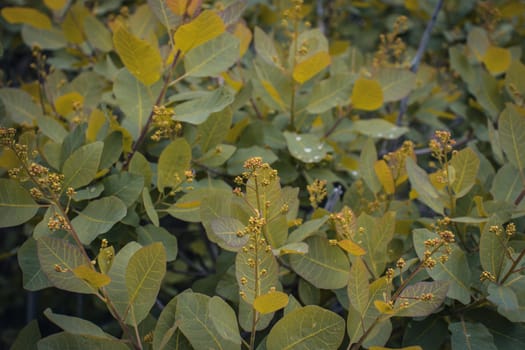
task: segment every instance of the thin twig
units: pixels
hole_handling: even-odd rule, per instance
[[[436,5],[430,19],[420,41],[418,49],[414,58],[411,63],[410,70],[415,73],[418,71],[423,55],[428,45],[430,38],[432,30],[436,22],[438,14],[444,2],[443,0],[439,0]],[[407,110],[408,106],[408,95],[401,100],[400,106],[400,110],[396,121],[396,125],[401,125],[403,117]]]
[[[143,142],[153,119],[154,111],[153,107],[144,126],[141,130],[141,132],[138,138],[134,144],[131,151],[124,162],[122,168],[126,170],[131,160]],[[166,94],[168,87],[170,84],[171,76],[174,69],[178,62],[181,55],[181,51],[177,50],[176,54],[165,78],[161,91],[158,96],[156,100],[154,105],[156,106],[160,105]]]

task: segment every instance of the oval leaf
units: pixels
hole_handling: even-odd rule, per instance
[[[338,349],[343,339],[345,331],[345,322],[339,315],[318,306],[311,305],[302,308],[296,309],[288,313],[274,325],[268,336],[266,343],[267,349],[315,349],[334,350]]]
[[[16,226],[24,223],[31,219],[37,212],[40,206],[34,201],[32,197],[17,181],[9,179],[0,179],[0,210],[2,214],[0,217],[0,227],[5,227]]]
[[[380,108],[383,104],[383,90],[380,83],[376,80],[363,78],[358,78],[354,84],[352,92],[351,101],[354,108],[367,111],[372,111]]]
[[[113,35],[113,41],[115,48],[126,68],[141,82],[147,86],[151,85],[159,80],[161,76],[161,71],[163,65],[159,50],[147,41],[138,38],[128,31],[124,25],[120,25],[115,31]]]
[[[163,279],[166,271],[166,253],[163,244],[158,242],[140,249],[130,258],[129,263],[126,269],[125,278],[126,287],[129,297],[129,303],[127,309],[128,317],[125,321],[129,324],[138,324],[148,315],[151,308],[155,303]]]
[[[108,232],[116,223],[126,216],[127,209],[124,203],[116,197],[112,196],[89,202],[88,206],[73,219],[71,223],[78,235],[80,240],[84,244],[89,244],[100,234]]]
[[[254,301],[253,306],[258,313],[264,314],[268,314],[276,311],[280,309],[285,307],[288,303],[289,298],[287,294],[279,291],[276,291],[258,296]]]

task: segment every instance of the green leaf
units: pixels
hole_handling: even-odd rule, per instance
[[[460,198],[467,194],[474,185],[475,184],[480,164],[480,160],[474,151],[470,148],[466,148],[456,153],[455,152],[449,164],[454,168],[455,174],[455,178],[452,184],[452,189],[456,195],[456,198]]]
[[[37,241],[32,238],[28,238],[18,250],[17,255],[19,265],[23,273],[23,285],[26,290],[35,291],[50,287],[53,285],[49,280],[41,267],[37,249]]]
[[[231,145],[225,144],[220,144],[215,147],[215,149],[211,149],[195,161],[199,162],[198,163],[210,168],[217,167],[223,165],[226,161],[230,159],[237,149],[236,147]]]
[[[196,125],[200,124],[206,121],[209,116],[213,113],[222,111],[234,101],[234,94],[228,87],[221,87],[211,92],[207,92],[201,96],[183,103],[181,103],[174,107],[174,120],[185,122]]]
[[[64,139],[68,134],[60,122],[56,119],[52,117],[42,115],[37,117],[37,122],[39,129],[42,133],[50,138],[54,141],[58,143],[62,143]]]
[[[524,322],[525,317],[523,315],[523,311],[520,307],[518,297],[516,293],[510,287],[503,285],[499,285],[492,283],[488,286],[487,290],[489,294],[487,299],[496,305],[497,305],[499,313],[504,316],[508,319],[514,322]]]
[[[137,200],[141,193],[144,186],[144,180],[143,176],[127,172],[123,172],[106,177],[103,182],[104,188],[103,196],[115,196],[121,200],[128,208]]]
[[[412,90],[416,88],[416,74],[406,69],[390,68],[386,67],[379,69],[375,77],[379,82],[383,91],[383,99],[385,103],[400,100],[407,96]]]
[[[248,180],[246,184],[246,195],[245,197],[251,208],[258,208],[266,222],[266,226],[263,231],[264,236],[271,247],[279,247],[285,244],[288,231],[288,225],[286,215],[281,209],[287,202],[282,193],[280,183],[280,178],[272,174],[272,169],[263,168],[257,170],[255,175]],[[265,181],[265,185],[261,184]],[[263,203],[267,203],[262,207]]]
[[[144,187],[142,193],[142,197],[144,208],[148,217],[153,224],[158,227],[159,225],[159,219],[157,211],[156,211],[154,206],[149,192],[147,188],[148,187]]]
[[[2,214],[0,218],[0,227],[7,227],[20,225],[30,220],[37,212],[40,206],[35,202],[31,196],[17,181],[9,179],[0,179],[0,209]]]
[[[219,297],[214,296],[209,299],[208,304],[209,315],[211,316],[211,320],[218,334],[226,341],[233,343],[235,348],[241,344],[241,339],[237,323],[237,318],[234,311],[226,301]]]
[[[159,317],[153,333],[153,343],[152,345],[154,350],[180,349],[181,350],[191,350],[192,348],[189,342],[179,329],[180,322],[176,320],[176,313],[178,300],[178,296],[172,299],[163,309]],[[185,294],[183,293],[178,295]]]
[[[369,274],[363,261],[359,258],[354,260],[350,272],[349,279],[347,288],[348,296],[350,303],[361,315],[364,315],[368,306],[369,296]]]
[[[450,285],[447,293],[447,297],[455,299],[466,305],[471,301],[470,289],[471,273],[465,253],[455,244],[450,244],[451,252],[448,257],[447,261],[443,263],[440,259],[436,259],[437,265],[431,269],[426,268],[426,272],[431,276],[433,280],[440,281],[448,281]],[[425,246],[425,240],[436,238],[437,234],[427,229],[414,229],[413,234],[414,247],[420,260],[424,259],[424,254],[427,249]]]
[[[174,190],[185,182],[186,178],[184,172],[190,169],[191,155],[191,148],[187,141],[183,138],[178,138],[172,142],[164,149],[160,155],[158,163],[157,186],[160,191],[164,191],[165,188],[170,188]]]
[[[290,261],[291,267],[302,277],[318,288],[325,289],[338,289],[346,286],[348,282],[350,266],[347,255],[338,247],[330,244],[327,239],[317,236],[312,236],[305,240],[309,247],[308,253],[303,255],[290,255]]]
[[[43,117],[41,108],[34,103],[31,96],[26,92],[20,89],[10,88],[2,88],[0,91],[0,99],[5,109],[6,116],[14,122],[21,124],[26,123],[32,125],[34,120]]]
[[[329,218],[328,216],[324,216],[320,218],[307,221],[290,233],[287,241],[291,243],[294,242],[300,242],[313,235],[316,234],[319,230]]]
[[[126,269],[128,266],[130,260],[134,253],[141,249],[141,245],[134,241],[132,241],[124,246],[116,255],[114,259],[110,270],[108,274],[111,279],[110,284],[105,287],[108,294],[117,312],[121,318],[125,318],[129,301],[129,297],[126,285]]]
[[[255,50],[258,56],[262,58],[266,63],[280,67],[281,65],[279,56],[273,39],[262,30],[256,26],[254,30],[254,42]]]
[[[143,176],[144,180],[144,187],[149,188],[151,184],[151,180],[153,176],[152,172],[151,167],[148,161],[140,152],[136,152],[129,164],[129,172],[135,174]]]
[[[249,235],[243,232],[245,225],[241,222],[235,218],[231,217],[220,217],[211,221],[211,227],[213,231],[224,243],[220,245],[225,249],[233,251],[237,251],[247,243],[249,239]],[[239,232],[241,232],[242,236],[239,236]]]
[[[148,245],[155,242],[159,242],[163,244],[166,251],[166,258],[168,262],[176,260],[178,249],[178,245],[177,238],[165,229],[161,227],[157,227],[153,225],[146,225],[137,227],[137,239],[140,244],[144,246]]]
[[[259,146],[253,146],[246,148],[238,148],[232,157],[228,160],[227,164],[227,168],[228,174],[232,175],[236,175],[241,174],[244,170],[243,165],[246,160],[252,157],[257,156],[261,157],[264,162],[271,164],[277,161],[278,159],[277,155],[269,149],[263,148]]]
[[[129,296],[129,300],[126,323],[131,324],[137,324],[147,317],[150,310],[155,303],[163,279],[166,272],[166,252],[162,243],[157,242],[138,250],[129,260],[125,275],[126,286]]]
[[[99,338],[94,337],[68,333],[66,332],[60,332],[62,333],[57,333],[42,339],[38,343],[38,350],[45,350],[68,349],[86,349],[109,350],[129,350],[128,346],[120,340],[116,339],[115,340],[111,339]]]
[[[178,219],[189,222],[200,222],[201,220],[200,210],[203,199],[207,196],[209,189],[205,188],[192,190],[185,194],[181,197],[173,204],[168,208],[165,211],[172,216]]]
[[[497,172],[493,180],[492,185],[490,192],[495,200],[500,200],[509,203],[514,203],[520,194],[523,188],[522,178],[519,170],[515,168],[512,164],[508,163],[502,166]],[[524,202],[522,201],[522,207]]]
[[[10,349],[13,350],[38,350],[37,342],[41,339],[41,335],[37,320],[34,319],[28,323],[18,334],[15,340]]]
[[[440,198],[439,194],[430,181],[427,174],[423,169],[418,166],[414,160],[407,156],[406,161],[406,168],[410,181],[412,188],[416,191],[418,195],[418,199],[437,213],[442,214],[444,209],[444,205]]]
[[[449,325],[449,329],[451,333],[451,344],[453,350],[467,349],[486,350],[495,350],[499,349],[495,346],[493,336],[484,325],[480,323],[462,322],[454,322]]]
[[[116,197],[112,196],[96,200],[90,201],[87,207],[74,218],[71,223],[78,235],[81,242],[87,245],[89,244],[100,234],[108,232],[116,223],[126,216],[127,209],[124,203]]]
[[[364,230],[357,230],[352,238],[353,241],[358,243],[361,247],[365,249],[367,253],[364,257],[364,260],[373,273],[375,278],[381,275],[385,269],[388,258],[388,245],[394,236],[396,220],[396,213],[392,211],[384,213],[383,217],[373,217],[363,212],[358,218],[356,226],[364,228]]]
[[[65,178],[63,186],[63,190],[69,187],[77,188],[82,187],[90,183],[95,177],[98,170],[104,145],[100,140],[83,146],[75,150],[65,161],[62,168],[62,172]]]
[[[65,48],[68,44],[63,31],[59,29],[54,27],[49,29],[38,29],[28,25],[24,25],[22,28],[21,34],[24,42],[27,46],[32,47],[37,46],[45,50],[55,50]]]
[[[65,331],[71,334],[80,335],[86,335],[94,337],[112,339],[116,339],[111,336],[103,331],[100,327],[89,321],[81,318],[59,314],[54,313],[49,307],[43,313],[48,319],[56,325],[61,328]]]
[[[338,349],[343,340],[345,323],[343,319],[338,315],[332,312],[318,306],[310,305],[290,312],[277,322],[269,333],[266,343],[267,349],[317,349],[334,350]]]
[[[237,325],[235,314],[229,305],[217,297],[210,298],[210,297],[202,294],[190,292],[186,292],[177,296],[177,307],[175,317],[179,325],[180,330],[189,341],[194,349],[241,349],[241,341]]]
[[[149,86],[160,80],[161,75],[161,71],[163,67],[163,62],[158,47],[153,45],[149,42],[141,39],[132,34],[124,25],[120,25],[113,31],[113,42],[115,49],[128,71],[136,77],[144,86]]]
[[[226,32],[211,40],[190,50],[184,58],[185,75],[197,77],[215,77],[232,66],[239,57],[240,41],[234,36]]]
[[[236,277],[240,292],[243,296],[242,297],[248,304],[253,305],[254,300],[259,296],[269,292],[278,286],[278,275],[279,267],[277,261],[268,245],[259,240],[251,241],[237,253],[235,263],[236,273]],[[267,270],[265,274],[260,273],[263,269]],[[253,248],[249,246],[252,244]]]
[[[357,132],[366,136],[374,138],[379,138],[392,140],[397,139],[401,136],[407,133],[410,130],[406,127],[400,127],[393,124],[383,119],[372,118],[374,119],[359,120],[355,121],[353,125],[353,129]]]
[[[211,114],[206,121],[199,125],[198,124],[197,131],[199,144],[203,153],[213,149],[225,139],[229,131],[232,121],[233,114],[231,108],[226,108],[221,111]]]
[[[309,113],[313,114],[322,113],[330,109],[339,105],[343,105],[349,103],[349,97],[351,92],[353,81],[356,79],[351,75],[336,75],[320,82],[313,87],[306,109]]]
[[[525,133],[522,131],[525,130],[525,117],[518,111],[517,107],[512,104],[507,104],[506,108],[502,112],[499,119],[499,133],[501,145],[510,163],[522,172],[525,167]]]
[[[57,288],[72,292],[88,294],[95,293],[95,290],[85,281],[75,276],[72,270],[81,265],[90,264],[90,262],[82,253],[79,248],[62,239],[47,237],[40,237],[37,242],[38,256],[42,270],[46,275],[50,282]]]
[[[495,232],[491,232],[491,227],[496,226],[501,227],[502,223],[501,219],[496,215],[489,217],[489,221],[484,226],[481,235],[479,246],[479,253],[482,269],[491,273],[496,277],[497,281],[501,275],[504,264],[506,258],[505,254],[501,254],[507,249],[503,243],[503,237],[498,237]]]
[[[125,117],[122,122],[122,126],[128,130],[135,141],[138,138],[142,129],[145,125],[155,103],[156,99],[160,92],[161,88],[160,82],[151,86],[147,86],[142,83],[130,73],[127,69],[123,68],[116,75],[113,86],[113,92],[115,96],[115,101],[125,114]]]
[[[359,167],[359,171],[362,178],[366,185],[371,189],[373,193],[377,193],[382,187],[381,183],[379,181],[375,172],[374,166],[377,160],[377,153],[374,142],[370,137],[363,146],[360,156]]]
[[[390,336],[392,329],[392,325],[389,319],[379,321],[376,326],[372,326],[380,315],[373,302],[379,300],[383,301],[385,293],[389,293],[389,286],[388,286],[385,278],[379,278],[370,284],[369,289],[369,296],[365,312],[361,313],[358,311],[350,304],[348,309],[347,332],[352,343],[356,342],[363,336],[365,332],[369,332],[365,340],[365,346],[377,345],[381,346],[384,345]]]
[[[432,282],[419,282],[405,288],[396,300],[394,307],[396,311],[395,315],[403,317],[421,317],[429,315],[437,309],[443,302],[446,296],[449,284],[447,281],[434,281]],[[419,297],[423,294],[427,294],[429,293],[433,295],[432,300],[421,300]],[[403,307],[399,306],[407,301],[409,306]]]
[[[87,41],[95,48],[103,52],[108,52],[112,50],[113,46],[111,34],[104,24],[100,21],[94,16],[86,16],[84,19],[84,30],[83,32],[86,36]]]
[[[326,155],[331,149],[331,147],[320,141],[318,136],[311,134],[298,134],[286,131],[284,134],[290,154],[294,157],[305,163],[318,163],[323,160]]]
[[[176,14],[171,10],[167,4],[167,1],[163,0],[147,0],[149,7],[160,22],[168,31],[170,31],[179,26],[182,21],[182,17]]]

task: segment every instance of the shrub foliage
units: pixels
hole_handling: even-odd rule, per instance
[[[525,67],[521,61],[525,30],[525,4],[515,1],[358,1],[248,0],[204,1],[200,0],[90,1],[14,1],[1,9],[3,77],[0,93],[1,116],[0,191],[0,225],[4,231],[2,263],[27,292],[27,325],[19,332],[12,349],[388,349],[516,349],[525,347],[524,215],[525,211]],[[10,286],[6,295],[24,295],[16,284]],[[3,338],[14,340],[13,333],[3,332]]]

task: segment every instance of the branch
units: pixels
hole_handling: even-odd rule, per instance
[[[123,164],[122,169],[126,170],[130,162],[134,155],[143,143],[149,128],[153,119],[154,111],[153,107],[144,126],[141,131],[140,135],[134,144],[131,151],[128,155]],[[176,54],[165,78],[161,91],[158,96],[155,102],[155,106],[160,105],[166,94],[168,87],[170,84],[171,76],[174,69],[178,62],[181,55],[181,51],[177,50]]]
[[[428,45],[430,38],[431,33],[434,26],[436,22],[438,14],[443,4],[444,0],[439,0],[436,5],[430,19],[420,41],[418,49],[416,54],[411,63],[410,69],[413,73],[417,72],[424,53]],[[406,113],[408,106],[408,95],[402,99],[400,105],[400,110],[396,121],[396,125],[400,126],[404,115]]]

